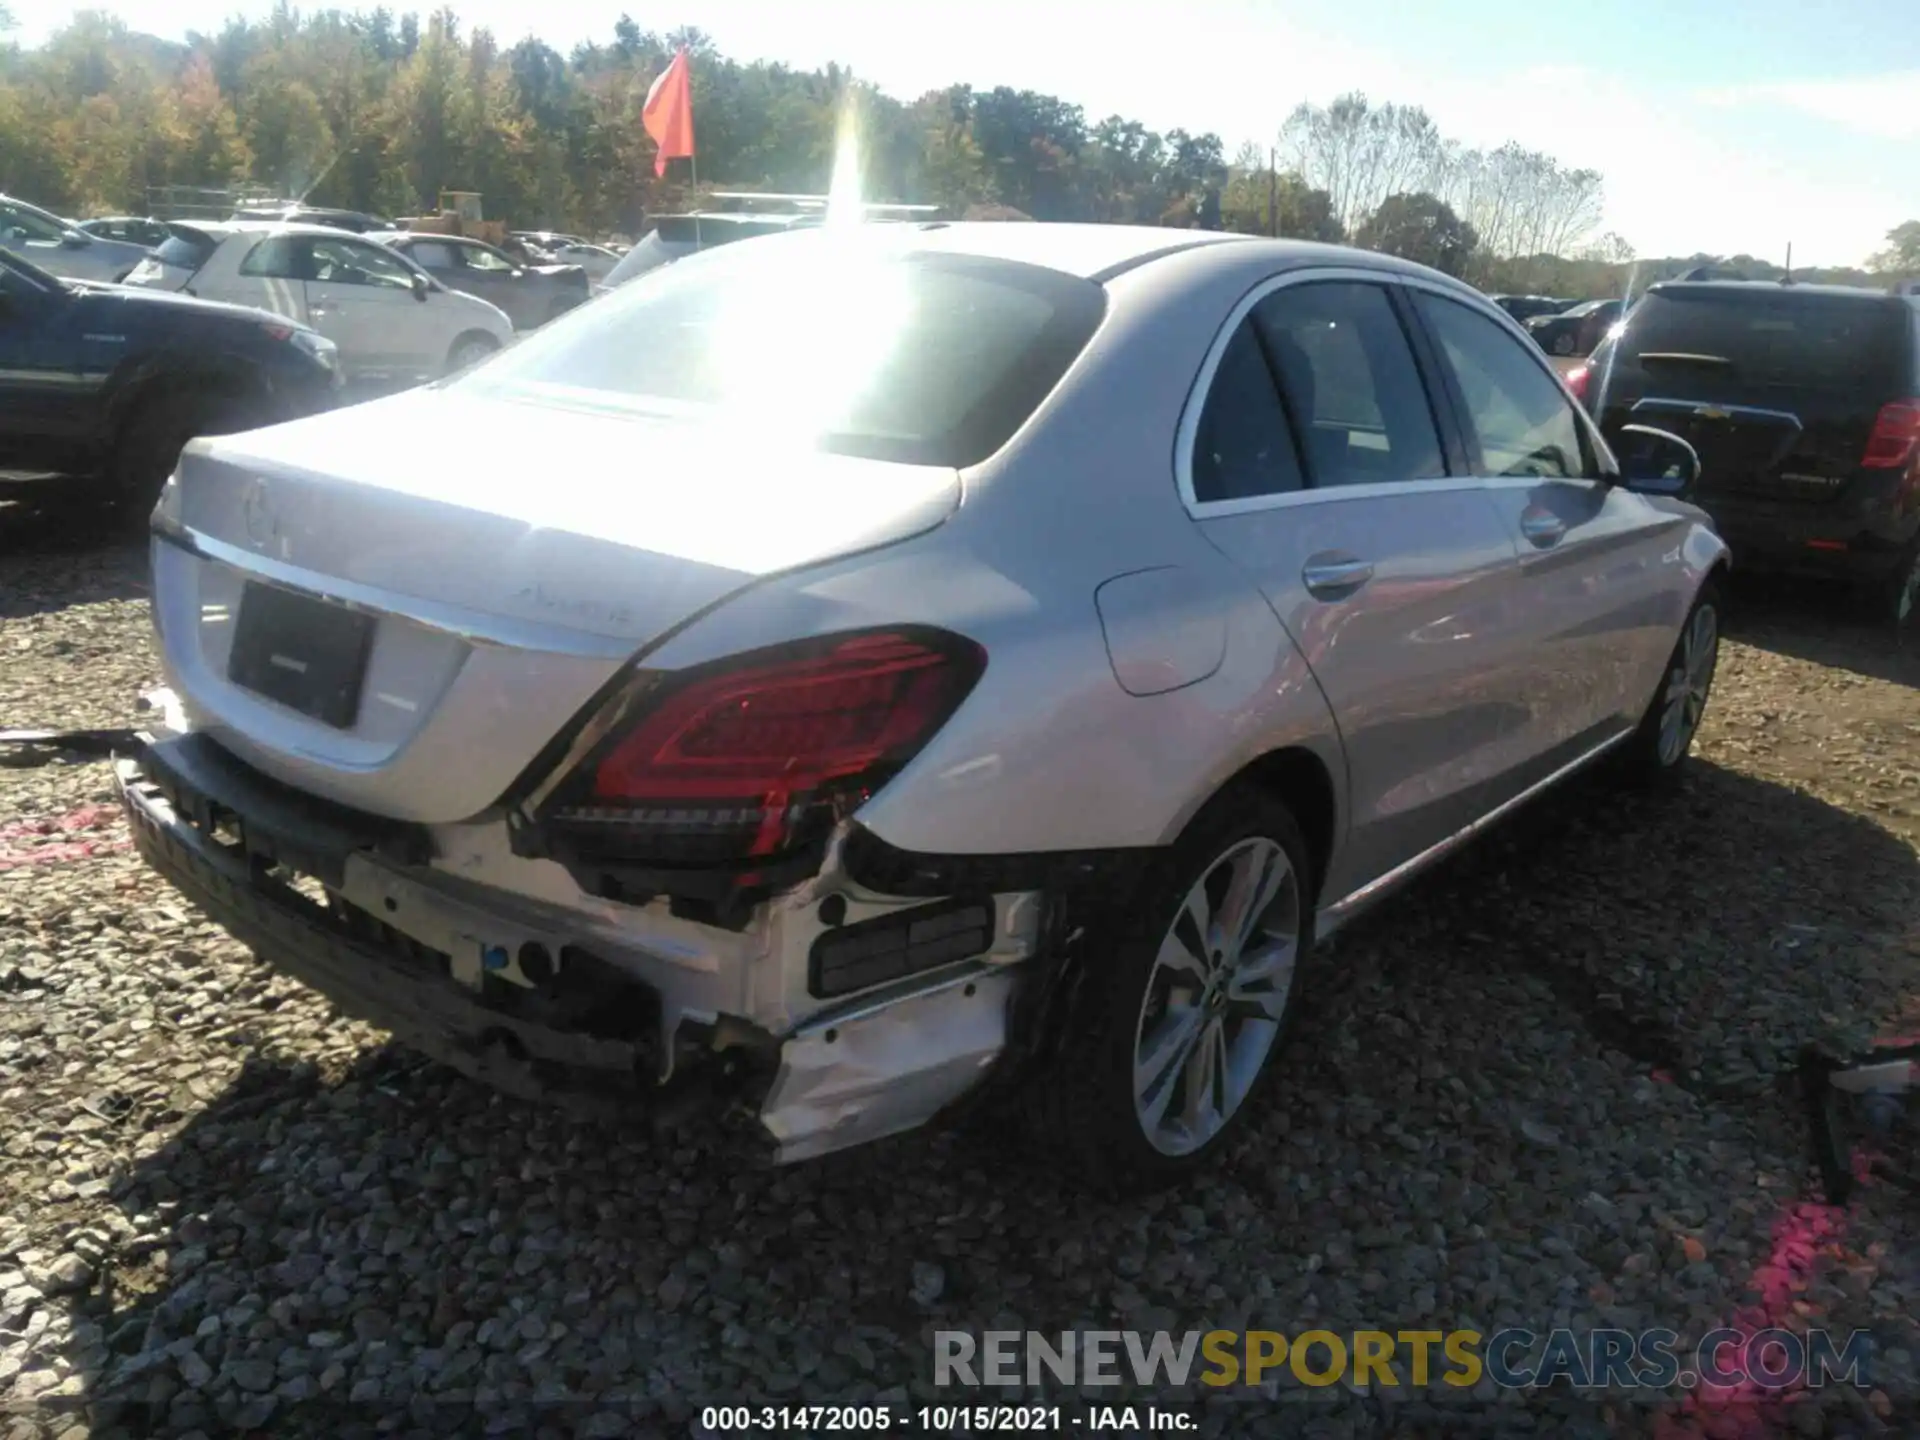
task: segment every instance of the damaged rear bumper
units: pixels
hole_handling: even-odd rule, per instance
[[[595,1115],[728,1114],[756,1117],[753,1132],[778,1162],[809,1158],[921,1125],[975,1089],[1007,1049],[1009,1019],[1026,951],[997,925],[994,951],[822,1008],[777,1034],[746,1017],[717,1014],[694,1023],[670,971],[648,961],[648,936],[636,933],[631,955],[606,945],[604,930],[577,946],[553,911],[509,892],[453,881],[432,868],[426,832],[327,806],[255,773],[201,735],[161,740],[115,765],[119,789],[140,855],[198,906],[270,963],[322,993],[337,1006],[473,1079],[522,1098]],[[492,973],[493,935],[544,937],[537,950],[557,962],[542,983],[528,985],[514,954],[500,960],[522,983]],[[806,966],[806,957],[772,953],[753,963]],[[995,914],[1035,910],[1026,896]]]

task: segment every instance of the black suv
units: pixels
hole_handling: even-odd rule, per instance
[[[0,254],[0,485],[33,481],[51,494],[131,509],[150,507],[188,439],[266,425],[336,404],[341,373],[332,341],[274,314],[166,292],[59,279],[10,254]]]
[[[1709,281],[1655,284],[1630,311],[1623,332],[1600,345],[1585,368],[1568,378],[1611,438],[1631,422],[1678,432],[1694,445],[1702,462],[1696,501],[1711,514],[1743,568],[1814,573],[1857,583],[1885,617],[1911,630],[1920,601],[1920,298],[1857,288]]]

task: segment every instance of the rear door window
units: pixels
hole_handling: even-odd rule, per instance
[[[493,274],[507,274],[515,267],[502,256],[484,246],[478,245],[459,246],[459,255],[466,269]]]
[[[1665,368],[1718,369],[1734,384],[1836,391],[1865,390],[1862,400],[1892,398],[1908,382],[1906,305],[1898,301],[1869,296],[1798,294],[1784,286],[1778,294],[1746,288],[1701,286],[1691,290],[1653,290],[1637,305],[1617,346],[1618,358],[1653,371]]]
[[[310,278],[311,264],[310,247],[306,237],[279,235],[263,239],[250,250],[238,268],[242,276],[298,280]]]
[[[1444,477],[1446,469],[1433,410],[1409,342],[1384,286],[1365,282],[1317,281],[1280,288],[1259,302],[1253,312],[1257,332],[1282,383],[1283,397],[1302,443],[1308,479],[1316,488]]]
[[[314,272],[310,278],[321,283],[347,284],[383,289],[412,290],[413,272],[398,257],[381,246],[358,240],[329,237],[315,237],[311,242]]]
[[[419,241],[413,243],[406,252],[416,263],[430,270],[453,270],[458,266],[457,247],[442,241]]]

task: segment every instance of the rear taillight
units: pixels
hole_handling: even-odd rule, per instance
[[[1587,400],[1592,368],[1590,364],[1584,364],[1566,373],[1564,382],[1575,398],[1584,404]]]
[[[549,825],[598,856],[670,866],[727,863],[781,855],[825,835],[835,817],[856,807],[922,748],[972,689],[984,669],[985,654],[976,644],[939,632],[915,630],[840,636],[742,659],[688,678],[657,698],[629,729],[611,739],[549,819]]]
[[[1859,464],[1866,468],[1900,468],[1913,460],[1920,447],[1920,399],[1894,401],[1882,407],[1877,416]]]

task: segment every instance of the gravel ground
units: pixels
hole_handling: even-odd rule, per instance
[[[1737,1316],[1874,1331],[1874,1393],[1834,1388],[1782,1409],[1704,1415],[1652,1399],[1563,1409],[1540,1395],[1454,1397],[1429,1409],[1341,1388],[1182,1401],[1211,1433],[1274,1434],[1276,1403],[1300,1433],[1366,1434],[1506,1427],[1546,1432],[1874,1434],[1910,1423],[1920,1279],[1911,1200],[1874,1185],[1845,1213],[1812,1205],[1804,1131],[1782,1069],[1809,1038],[1857,1038],[1913,1021],[1920,960],[1920,660],[1902,658],[1818,594],[1743,594],[1693,777],[1677,797],[1625,800],[1589,784],[1542,803],[1340,940],[1337,987],[1316,999],[1265,1114],[1219,1172],[1185,1193],[1119,1206],[1067,1191],[987,1134],[919,1135],[797,1170],[754,1170],[690,1142],[560,1120],[421,1063],[263,966],[149,876],[128,849],[102,764],[0,770],[0,1391],[0,1433],[216,1433],[225,1425],[336,1436],[380,1421],[442,1431],[480,1407],[495,1429],[689,1435],[706,1403],[930,1395],[933,1329],[1670,1327],[1692,1338]],[[0,509],[0,725],[125,723],[154,673],[139,549],[63,545]]]

